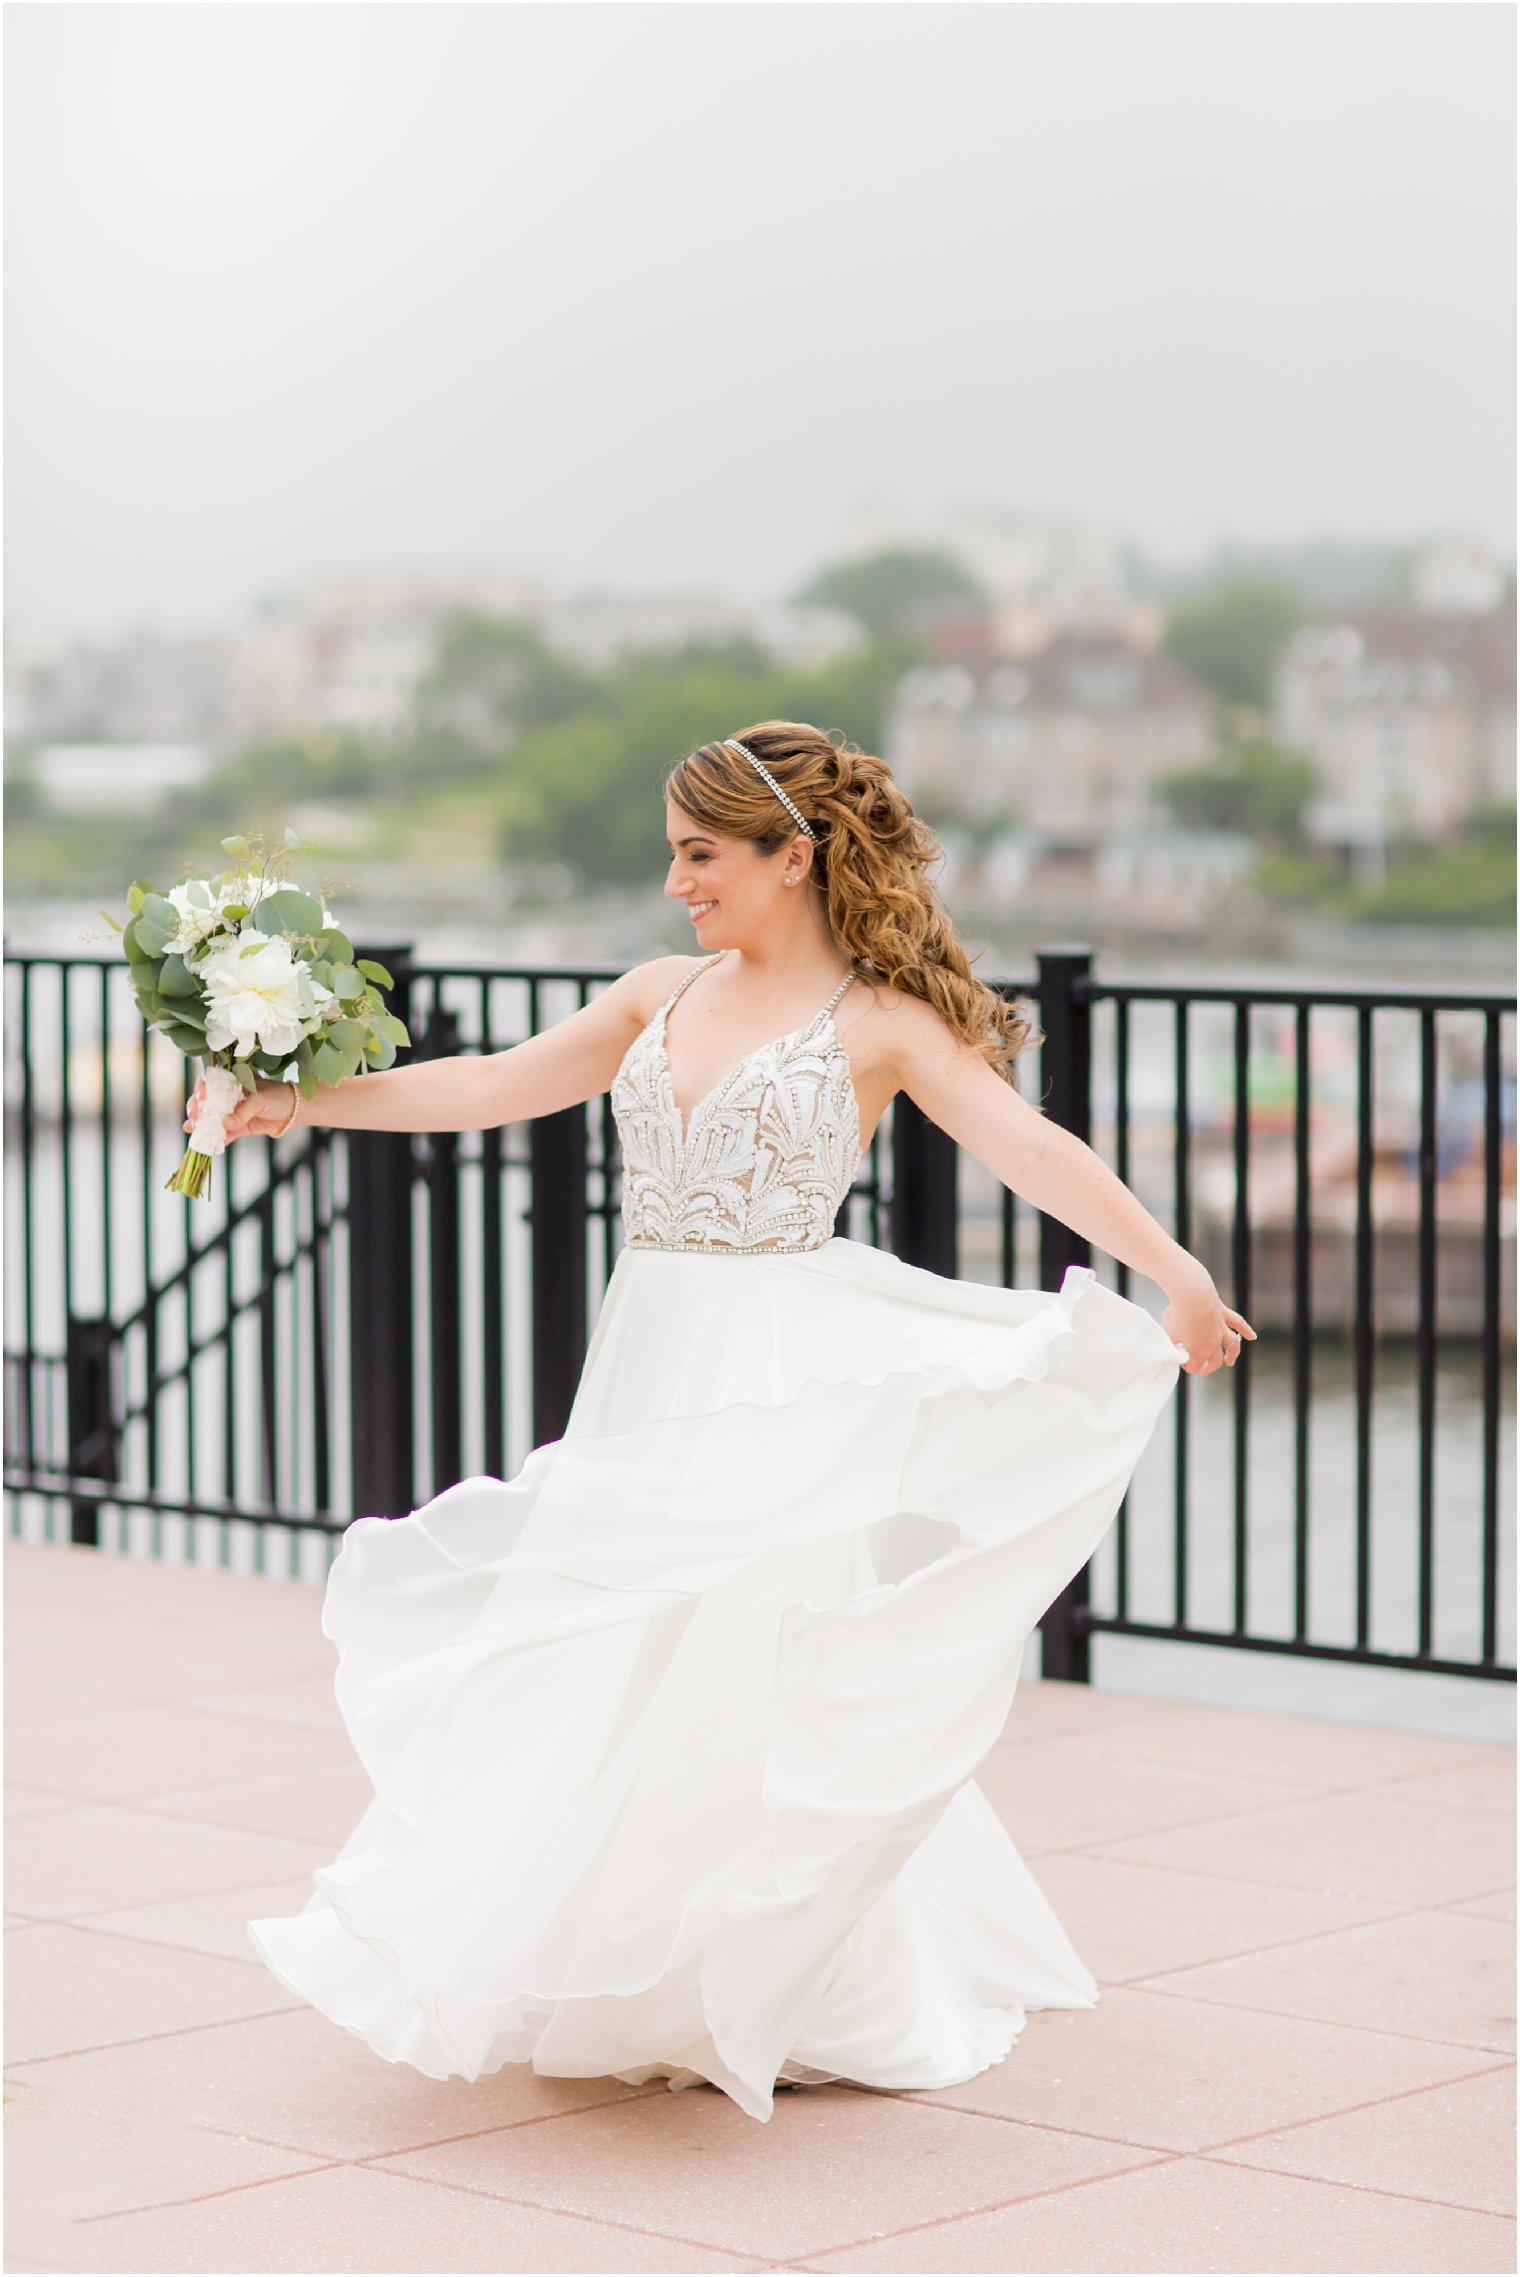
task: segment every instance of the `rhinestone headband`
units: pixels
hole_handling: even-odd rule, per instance
[[[735,739],[724,739],[724,747],[731,748],[743,755],[750,762],[795,820],[799,829],[816,843],[819,835],[805,818],[790,797],[760,760],[744,745]]]

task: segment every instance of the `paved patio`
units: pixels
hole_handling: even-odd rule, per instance
[[[516,2067],[477,2083],[436,2083],[382,2060],[282,1989],[244,1943],[243,1919],[297,1908],[369,1798],[337,1714],[315,1588],[7,1541],[6,2175],[8,2271],[966,2271],[1459,2272],[1513,2270],[1513,1751],[1500,1745],[1026,1682],[983,1781],[1103,1989],[1095,2010],[1035,2012],[1007,2062],[962,2087],[910,2097],[833,2087],[782,2093],[768,2127],[749,2121],[716,2091],[550,2080]]]

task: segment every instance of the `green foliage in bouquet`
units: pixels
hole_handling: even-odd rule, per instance
[[[293,1080],[308,1101],[320,1083],[330,1088],[366,1070],[389,1068],[410,1037],[404,1022],[385,1007],[381,991],[395,985],[383,964],[355,956],[352,943],[318,899],[286,881],[282,871],[297,834],[287,829],[285,845],[255,860],[249,836],[221,840],[235,867],[211,878],[191,877],[164,891],[141,879],[128,889],[126,925],[101,911],[120,936],[136,1000],[146,1023],[203,1066],[227,1069],[249,1093],[263,1080]],[[192,1195],[205,1192],[211,1158],[192,1143],[168,1187]]]

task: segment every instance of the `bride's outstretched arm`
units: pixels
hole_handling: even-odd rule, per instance
[[[291,1081],[263,1082],[234,1108],[226,1123],[227,1137],[279,1135],[283,1130],[311,1126],[393,1132],[481,1130],[549,1114],[595,1096],[609,1088],[624,1054],[646,1021],[650,999],[688,967],[689,959],[673,957],[654,960],[623,973],[585,1007],[519,1044],[490,1054],[459,1054],[363,1074],[332,1088],[319,1084],[311,1099],[302,1099]],[[199,1079],[188,1101],[184,1128],[192,1130],[204,1091],[204,1078]]]
[[[1162,1324],[1190,1349],[1190,1373],[1233,1362],[1242,1336],[1255,1337],[1244,1317],[1223,1304],[1207,1267],[1178,1243],[1090,1147],[1036,1110],[984,1059],[964,1046],[929,1006],[904,1006],[893,1048],[897,1084],[936,1123],[1020,1197],[1156,1283],[1172,1300]]]

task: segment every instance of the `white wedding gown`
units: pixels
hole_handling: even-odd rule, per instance
[[[300,1913],[248,1923],[253,1944],[281,1982],[387,2059],[439,2079],[530,2063],[541,2074],[714,2082],[755,2119],[769,2119],[777,2080],[921,2090],[965,2081],[1007,2055],[1031,2008],[1093,2006],[1098,1988],[973,1777],[1006,1721],[1030,1629],[1103,1538],[1187,1355],[1147,1312],[1074,1267],[1055,1294],[946,1279],[831,1231],[860,1161],[858,1100],[831,1015],[847,981],[810,1024],[749,1054],[698,1105],[683,1135],[663,1045],[672,996],[629,1049],[611,1091],[624,1159],[624,1233],[563,1439],[536,1448],[514,1478],[468,1477],[401,1520],[362,1516],[348,1525],[326,1586],[322,1626],[337,1648],[336,1696],[375,1796]]]

